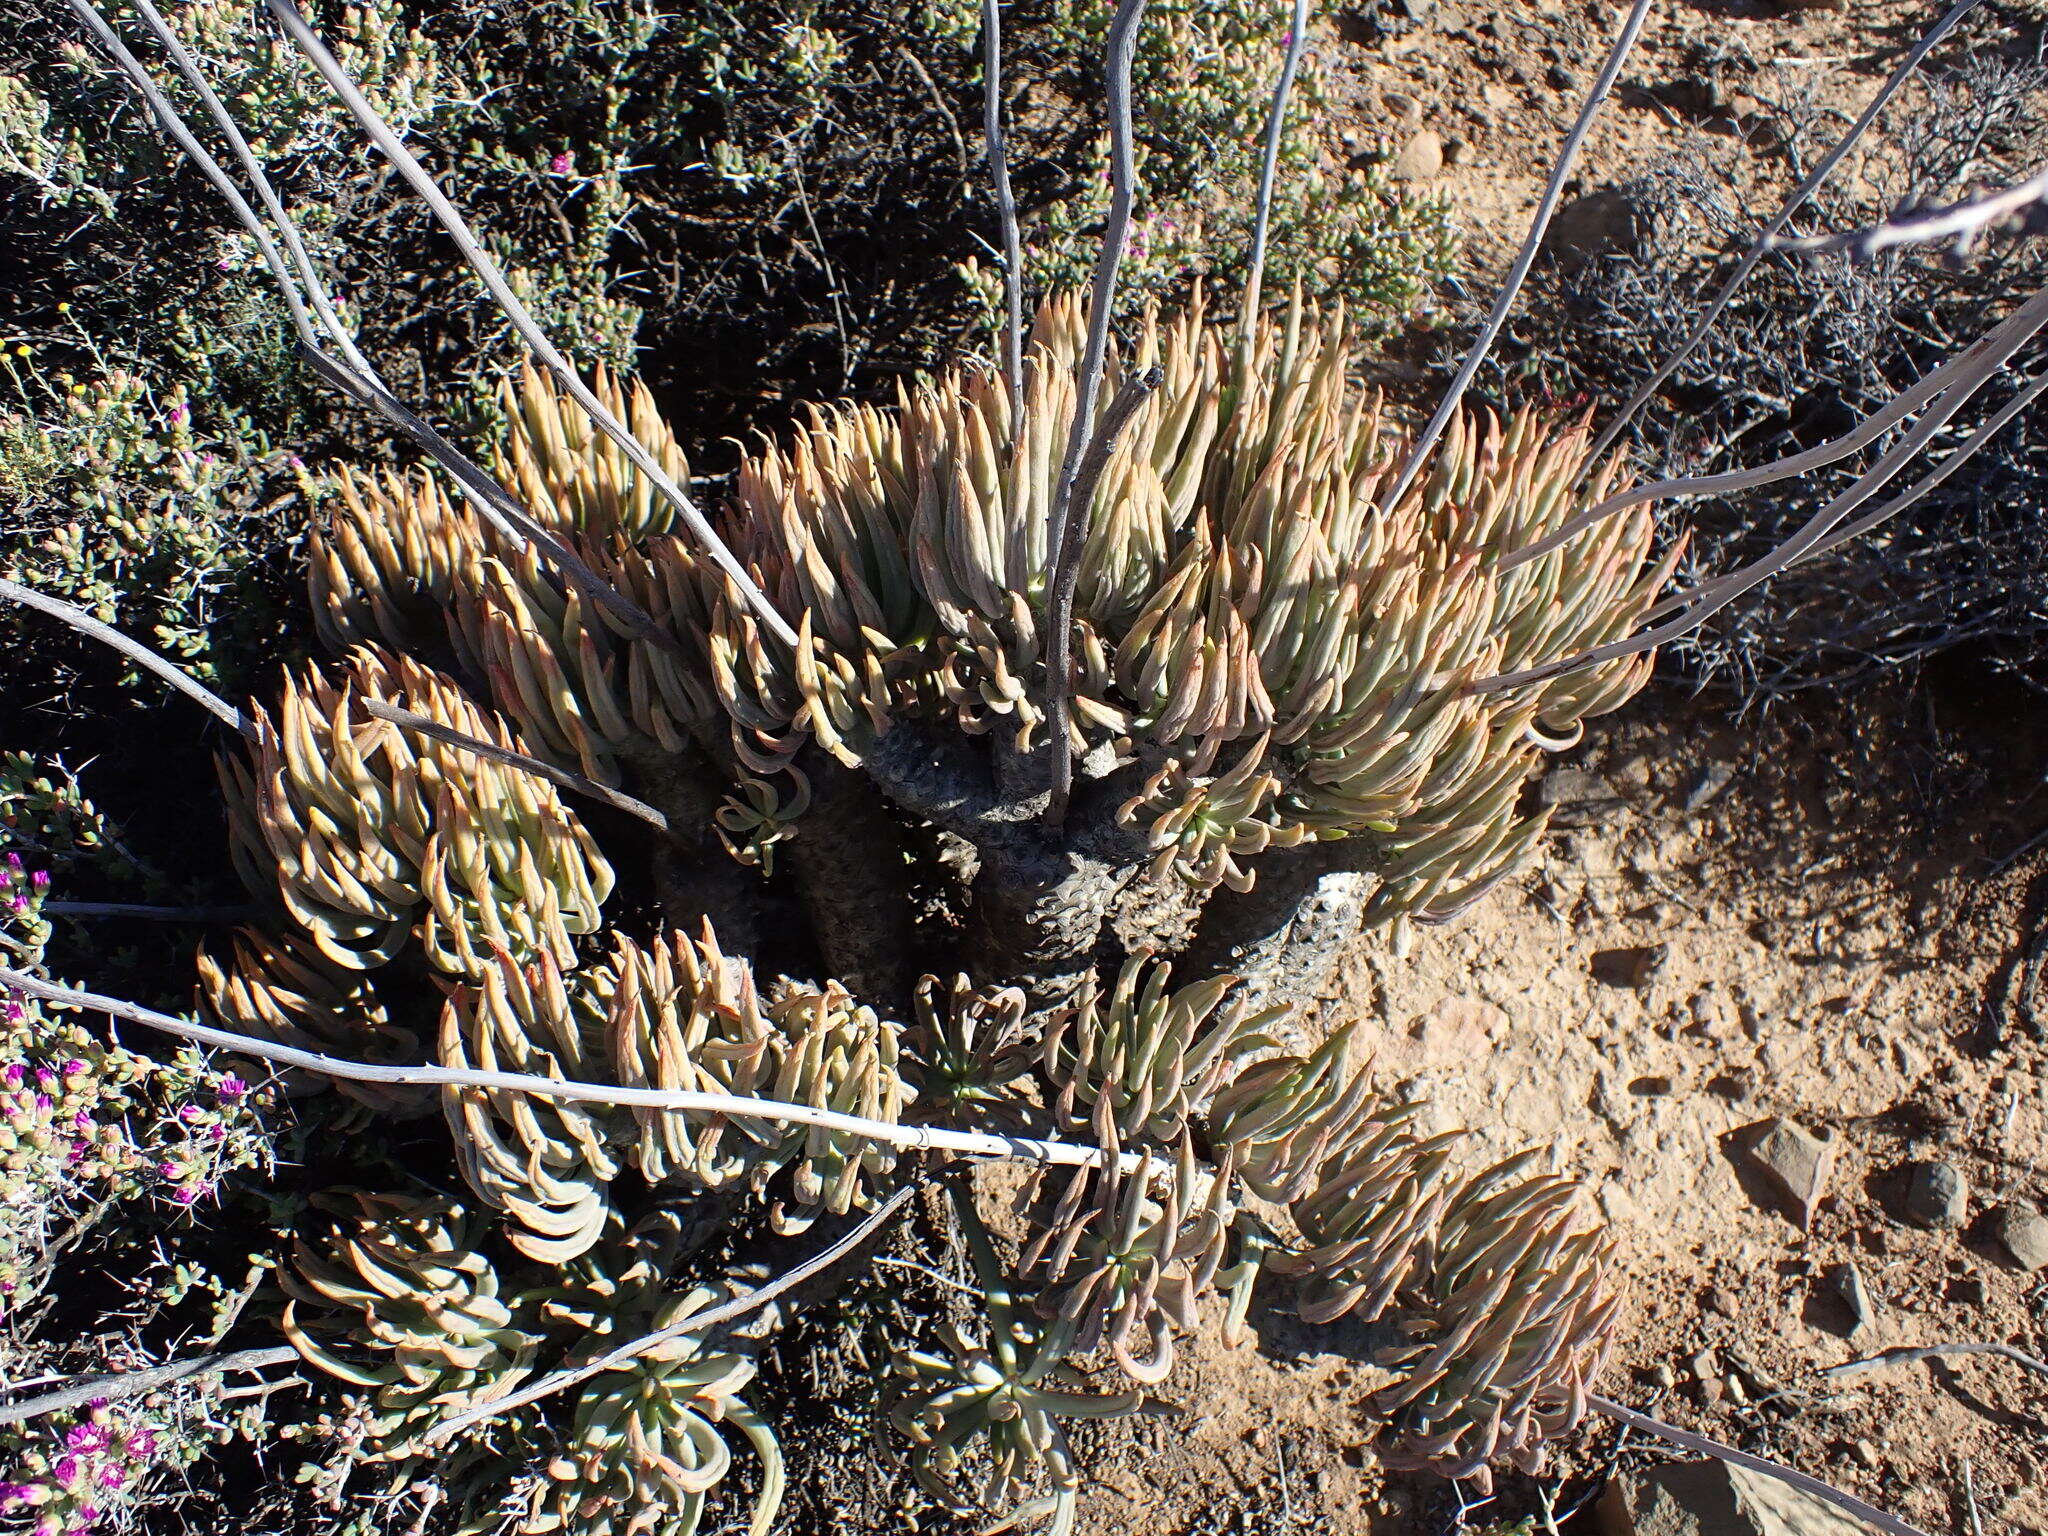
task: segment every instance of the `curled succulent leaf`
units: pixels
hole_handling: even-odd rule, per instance
[[[1085,979],[1075,1002],[1048,1026],[1041,1057],[1050,1080],[1060,1087],[1055,1109],[1067,1126],[1104,1133],[1105,1122],[1123,1145],[1145,1138],[1169,1146],[1181,1139],[1191,1115],[1203,1106],[1245,1057],[1275,1044],[1263,1031],[1286,1013],[1283,1008],[1250,1012],[1241,998],[1223,1003],[1239,979],[1226,974],[1169,991],[1171,966],[1144,953],[1125,962],[1107,999],[1101,997],[1093,974]]]
[[[912,1443],[911,1467],[920,1484],[949,1506],[971,1515],[949,1480],[963,1469],[976,1442],[984,1439],[991,1469],[979,1497],[983,1510],[1001,1510],[1018,1500],[1037,1469],[1053,1487],[1050,1495],[1011,1512],[998,1528],[1050,1513],[1050,1536],[1071,1532],[1081,1476],[1061,1426],[1064,1419],[1126,1417],[1144,1406],[1142,1393],[1093,1393],[1062,1361],[1068,1347],[1058,1333],[1030,1318],[1020,1306],[968,1193],[956,1188],[953,1200],[971,1253],[986,1308],[984,1337],[950,1324],[942,1326],[943,1349],[900,1349],[892,1362],[902,1390],[888,1412],[891,1424]]]
[[[1055,1322],[1049,1337],[1082,1352],[1104,1346],[1134,1381],[1153,1385],[1169,1375],[1174,1357],[1173,1328],[1194,1329],[1197,1297],[1215,1283],[1233,1214],[1228,1195],[1231,1170],[1200,1167],[1185,1140],[1172,1163],[1157,1162],[1149,1150],[1127,1171],[1116,1157],[1074,1171],[1060,1196],[1033,1214],[1034,1235],[1021,1254],[1022,1273],[1046,1285],[1037,1306]]]
[[[1519,1177],[1536,1154],[1526,1153],[1491,1168],[1467,1184],[1450,1203],[1421,1274],[1408,1291],[1403,1343],[1380,1352],[1375,1363],[1400,1375],[1371,1395],[1368,1406],[1386,1422],[1378,1438],[1380,1459],[1395,1469],[1423,1468],[1490,1486],[1489,1462],[1504,1458],[1526,1471],[1540,1470],[1547,1443],[1570,1431],[1586,1413],[1588,1389],[1605,1363],[1619,1304],[1606,1279],[1612,1249],[1604,1232],[1581,1224],[1573,1210],[1578,1188],[1559,1176]]]
[[[449,1086],[442,1089],[442,1103],[464,1179],[483,1201],[513,1218],[508,1240],[528,1257],[560,1264],[596,1244],[613,1212],[606,1189],[621,1171],[633,1124],[624,1110],[506,1090]],[[585,1081],[606,1078],[604,1014],[586,984],[571,988],[549,955],[524,968],[501,951],[494,967],[475,983],[454,989],[442,1014],[438,1053],[443,1066]]]
[[[449,1200],[358,1193],[330,1203],[341,1220],[319,1246],[296,1240],[292,1265],[280,1275],[289,1297],[280,1323],[288,1340],[310,1364],[371,1394],[361,1455],[372,1461],[402,1461],[426,1453],[419,1439],[448,1415],[507,1396],[532,1372],[540,1338],[518,1320],[490,1262],[478,1251],[479,1227],[460,1205]],[[300,1318],[303,1307],[347,1328],[344,1350],[368,1350],[372,1361],[360,1363],[316,1340]]]
[[[958,974],[947,988],[942,1002],[940,979],[929,975],[920,978],[913,993],[917,1023],[909,1038],[917,1069],[919,1098],[937,1107],[949,1107],[968,1114],[1016,1099],[1015,1086],[1027,1078],[1041,1051],[1026,1018],[1027,1000],[1021,988],[1009,987],[986,992],[975,990],[966,974]]]

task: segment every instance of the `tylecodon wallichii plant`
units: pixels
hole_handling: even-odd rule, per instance
[[[1574,1184],[1524,1155],[1472,1172],[1459,1134],[1373,1087],[1357,1025],[1319,1031],[1301,1006],[1361,927],[1448,920],[1529,863],[1547,827],[1524,793],[1538,763],[1644,686],[1656,638],[1730,600],[1754,569],[1667,596],[1684,538],[1658,539],[1658,497],[1726,486],[1713,478],[1637,488],[1581,421],[1465,407],[1461,392],[1505,316],[1591,120],[1646,19],[1637,1],[1557,165],[1529,242],[1452,392],[1420,433],[1354,381],[1348,322],[1300,294],[1268,313],[1252,289],[1227,327],[1201,295],[1115,339],[1106,323],[1130,207],[1129,39],[1143,0],[1118,5],[1106,74],[1117,184],[1094,290],[1047,297],[1027,335],[1014,302],[997,364],[969,359],[874,403],[815,406],[785,440],[755,445],[710,514],[691,501],[686,456],[644,387],[601,371],[586,381],[542,337],[480,243],[286,0],[269,9],[452,235],[535,355],[504,393],[505,429],[488,473],[398,402],[344,330],[283,208],[190,54],[146,3],[140,15],[206,105],[276,235],[88,0],[69,2],[246,222],[320,374],[398,427],[433,463],[374,475],[344,466],[307,551],[314,625],[330,657],[289,670],[273,703],[238,709],[173,676],[240,734],[220,761],[234,859],[261,916],[199,957],[203,1014],[310,1093],[330,1070],[362,1115],[444,1117],[463,1194],[341,1193],[285,1271],[284,1332],[307,1360],[360,1392],[358,1457],[448,1490],[464,1528],[690,1536],[744,1441],[761,1465],[751,1529],[771,1528],[784,1484],[775,1437],[742,1397],[771,1326],[696,1328],[745,1287],[707,1260],[679,1210],[708,1210],[731,1243],[898,1208],[922,1145],[1039,1159],[1005,1243],[970,1179],[951,1179],[949,1230],[964,1247],[977,1317],[895,1343],[886,1406],[920,1483],[944,1501],[1072,1525],[1083,1476],[1062,1424],[1140,1412],[1212,1296],[1237,1332],[1261,1278],[1310,1324],[1372,1323],[1374,1444],[1385,1464],[1485,1482],[1498,1461],[1533,1470],[1587,1412],[1619,1310],[1605,1235],[1581,1214]],[[1900,400],[1922,426],[1780,556],[1808,556],[2048,319],[2037,298]],[[658,897],[662,917],[628,933],[606,914],[622,877]],[[1005,184],[993,4],[988,22],[989,158]],[[1853,452],[1874,430],[1748,474],[1763,484]]]

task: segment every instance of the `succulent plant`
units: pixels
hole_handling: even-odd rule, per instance
[[[582,1254],[596,1243],[614,1214],[606,1191],[623,1170],[633,1131],[631,1116],[622,1110],[495,1089],[447,1087],[441,1101],[464,1179],[483,1201],[514,1219],[507,1238],[523,1255],[557,1264]],[[474,984],[454,989],[442,1016],[438,1055],[444,1065],[584,1081],[605,1076],[605,1023],[585,985],[572,991],[552,957],[544,954],[524,968],[501,950],[495,967]]]
[[[456,976],[481,976],[499,948],[521,956],[545,952],[566,968],[577,963],[571,936],[596,931],[613,871],[551,784],[365,713],[358,700],[370,699],[425,715],[464,734],[516,752],[520,744],[508,727],[473,705],[454,681],[402,656],[362,646],[333,675],[314,666],[287,680],[275,713],[252,710],[257,736],[250,756],[222,760],[236,864],[254,895],[279,903],[286,918],[329,962],[363,972],[388,963],[414,938],[434,968]]]
[[[998,1104],[1016,1104],[1018,1086],[1027,1080],[1042,1051],[1027,1017],[1028,1001],[1023,991],[1015,987],[978,991],[965,974],[957,974],[943,992],[938,977],[921,977],[914,991],[916,1023],[908,1039],[916,1068],[919,1102],[968,1116]]]
[[[1588,1386],[1604,1364],[1620,1300],[1608,1286],[1609,1239],[1574,1216],[1578,1190],[1571,1181],[1552,1175],[1518,1178],[1538,1154],[1530,1151],[1502,1162],[1469,1182],[1450,1202],[1397,1327],[1405,1342],[1380,1352],[1375,1362],[1399,1376],[1370,1395],[1370,1410],[1385,1422],[1376,1443],[1381,1460],[1391,1468],[1424,1468],[1491,1487],[1490,1463],[1504,1459],[1529,1472],[1541,1469],[1548,1443],[1571,1431],[1586,1412]]]
[[[371,1394],[361,1456],[370,1461],[400,1462],[425,1454],[421,1439],[450,1413],[509,1395],[533,1372],[541,1339],[515,1316],[512,1297],[501,1295],[496,1269],[479,1250],[479,1225],[454,1201],[358,1192],[324,1201],[341,1219],[323,1251],[300,1240],[282,1280],[290,1297],[281,1320],[285,1335],[310,1364]],[[302,1320],[302,1308],[346,1318],[346,1342],[341,1353],[315,1337]],[[372,1350],[377,1363],[359,1363],[347,1357],[348,1348]]]
[[[1408,1129],[1423,1108],[1413,1103],[1382,1106],[1321,1166],[1315,1187],[1292,1204],[1291,1212],[1307,1246],[1303,1252],[1275,1251],[1266,1261],[1276,1272],[1304,1277],[1297,1309],[1304,1320],[1318,1325],[1355,1312],[1361,1322],[1375,1322],[1388,1308],[1438,1234],[1438,1220],[1452,1191],[1449,1158],[1462,1136],[1455,1131],[1424,1139]]]
[[[1247,1188],[1262,1198],[1283,1204],[1299,1200],[1323,1172],[1325,1164],[1383,1110],[1370,1091],[1366,1072],[1349,1064],[1349,1047],[1358,1027],[1354,1022],[1334,1030],[1307,1056],[1281,1052],[1246,1064],[1215,1095],[1204,1120],[1211,1145],[1228,1152]]]
[[[1078,999],[1047,1027],[1041,1058],[1049,1080],[1059,1087],[1055,1110],[1070,1129],[1111,1128],[1120,1144],[1134,1144],[1143,1138],[1168,1147],[1182,1139],[1189,1120],[1247,1056],[1274,1043],[1263,1031],[1287,1013],[1282,1007],[1251,1012],[1240,997],[1222,1006],[1239,979],[1226,974],[1168,991],[1172,966],[1142,953],[1123,964],[1108,998],[1100,998],[1094,977],[1085,977]]]
[[[903,1389],[889,1411],[890,1422],[912,1445],[911,1467],[920,1484],[952,1508],[964,1503],[948,1480],[964,1470],[976,1442],[984,1438],[990,1469],[981,1489],[981,1508],[998,1511],[1016,1502],[1035,1469],[1041,1469],[1053,1492],[1008,1514],[1005,1527],[1044,1513],[1053,1516],[1049,1530],[1059,1536],[1071,1530],[1081,1476],[1061,1427],[1062,1420],[1119,1417],[1139,1412],[1145,1400],[1139,1391],[1109,1394],[1092,1392],[1063,1361],[1067,1349],[1055,1331],[1033,1320],[1008,1281],[969,1193],[955,1189],[954,1206],[974,1264],[985,1309],[984,1337],[951,1324],[941,1326],[944,1350],[901,1348],[892,1363]]]
[[[1044,1288],[1037,1305],[1055,1323],[1050,1338],[1083,1352],[1105,1347],[1128,1376],[1144,1385],[1158,1384],[1169,1374],[1174,1358],[1173,1329],[1196,1328],[1195,1300],[1217,1280],[1231,1223],[1230,1168],[1212,1169],[1200,1165],[1185,1139],[1171,1163],[1142,1152],[1134,1168],[1123,1167],[1112,1139],[1105,1162],[1073,1172],[1061,1194],[1032,1217],[1036,1232],[1021,1254],[1021,1273]]]
[[[783,1034],[779,1063],[767,1095],[777,1100],[897,1124],[914,1093],[901,1071],[899,1026],[854,1000],[837,982],[828,982],[821,988],[786,984],[770,1005],[769,1014]],[[886,1177],[897,1163],[894,1146],[819,1126],[790,1126],[789,1149],[794,1160],[789,1199],[775,1203],[770,1217],[778,1232],[800,1232],[825,1211],[839,1216],[872,1202],[874,1183]]]

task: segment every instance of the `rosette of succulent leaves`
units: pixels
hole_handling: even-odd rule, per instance
[[[949,1504],[1072,1524],[1084,1474],[1064,1426],[1141,1410],[1204,1317],[1242,1324],[1255,1284],[1314,1323],[1372,1323],[1374,1441],[1387,1464],[1485,1480],[1497,1461],[1532,1469],[1583,1414],[1616,1317],[1605,1237],[1577,1214],[1572,1185],[1519,1159],[1478,1173],[1418,1107],[1376,1092],[1353,1030],[1324,1031],[1303,1008],[1360,929],[1448,920],[1530,861],[1547,825],[1524,793],[1542,758],[1644,685],[1648,651],[1577,664],[1650,617],[1676,562],[1645,501],[1562,536],[1625,477],[1618,457],[1593,463],[1586,422],[1467,409],[1421,440],[1357,380],[1353,329],[1301,297],[1221,326],[1198,297],[1096,350],[1089,299],[1053,294],[1001,366],[967,358],[876,403],[825,405],[746,456],[702,526],[679,440],[643,387],[600,371],[584,384],[548,358],[507,382],[491,491],[429,465],[373,473],[345,463],[306,545],[312,615],[327,656],[289,669],[220,763],[233,859],[261,915],[199,957],[202,1011],[239,1035],[372,1064],[431,1062],[467,1075],[427,1087],[339,1080],[352,1115],[445,1124],[453,1194],[349,1193],[291,1259],[284,1329],[307,1360],[352,1388],[351,1454],[399,1487],[430,1479],[463,1528],[691,1536],[711,1499],[750,1500],[755,1533],[774,1522],[783,1480],[774,1434],[744,1400],[762,1338],[681,1328],[737,1285],[723,1258],[858,1217],[920,1173],[917,1126],[1002,1134],[1045,1164],[1016,1211],[986,1222],[970,1180],[951,1199],[976,1299],[967,1320],[895,1344],[886,1411],[922,1484]],[[544,1095],[487,1076],[712,1096],[719,1109]],[[654,1332],[660,1341],[593,1372],[606,1351]]]
[[[1543,751],[1641,686],[1641,656],[1509,693],[1467,694],[1459,682],[1539,664],[1630,631],[1670,573],[1645,509],[1510,573],[1499,562],[1614,488],[1616,466],[1587,467],[1581,424],[1466,414],[1401,499],[1383,494],[1408,440],[1350,374],[1345,318],[1296,303],[1237,343],[1196,308],[1147,321],[1110,362],[1107,383],[1158,370],[1096,488],[1074,610],[1074,689],[1054,718],[1045,680],[1046,521],[1074,408],[1085,308],[1061,296],[1040,311],[1020,381],[971,363],[905,388],[893,407],[829,406],[741,464],[720,527],[762,590],[798,620],[796,647],[778,642],[617,449],[536,369],[509,385],[497,473],[541,523],[660,627],[644,634],[476,515],[428,468],[376,476],[337,465],[340,494],[310,540],[311,603],[332,658],[293,669],[222,769],[236,862],[266,915],[200,960],[206,1009],[235,1030],[348,1056],[766,1099],[883,1121],[997,1129],[1101,1149],[1096,1163],[1048,1168],[1017,1215],[1011,1256],[959,1194],[985,1313],[977,1326],[900,1344],[890,1414],[926,1487],[1070,1524],[1082,1474],[1061,1425],[1140,1408],[1208,1307],[1240,1315],[1261,1271],[1296,1295],[1304,1317],[1387,1322],[1379,1443],[1388,1462],[1480,1477],[1500,1459],[1529,1466],[1579,1418],[1615,1312],[1600,1237],[1573,1217],[1566,1183],[1510,1168],[1465,1181],[1454,1143],[1374,1091],[1353,1041],[1266,999],[1327,962],[1325,934],[1289,946],[1297,912],[1346,875],[1350,926],[1448,918],[1526,861],[1545,830],[1523,791]],[[735,1231],[792,1231],[866,1210],[907,1171],[890,1142],[819,1126],[447,1086],[438,1096],[465,1192],[459,1204],[371,1196],[298,1259],[290,1333],[313,1360],[369,1394],[361,1454],[407,1476],[436,1417],[490,1401],[574,1352],[589,1317],[622,1336],[663,1310],[625,1278],[642,1219],[681,1192],[717,1197]],[[736,1431],[771,1469],[754,1500],[764,1530],[779,1487],[772,1434],[738,1399],[752,1361],[706,1349],[662,1355],[480,1425],[439,1473],[476,1510],[518,1509],[522,1529],[693,1531]],[[403,712],[629,795],[661,813],[662,830],[398,718]],[[602,375],[594,384],[679,482],[683,453],[643,390]],[[1064,826],[1044,824],[1046,740],[1067,732],[1080,775]],[[342,1083],[377,1115],[431,1114],[424,1090]],[[522,1475],[519,1447],[543,1444],[545,1478]],[[612,918],[623,885],[643,915]]]

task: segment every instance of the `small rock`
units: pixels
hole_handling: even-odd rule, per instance
[[[1707,1293],[1706,1302],[1708,1309],[1720,1315],[1731,1319],[1738,1316],[1738,1304],[1735,1296],[1728,1288],[1716,1286]]]
[[[1878,1470],[1882,1464],[1882,1458],[1876,1446],[1869,1439],[1858,1439],[1852,1446],[1852,1453],[1857,1461],[1868,1470]]]
[[[2048,1219],[2032,1206],[2021,1202],[2014,1202],[1999,1211],[1993,1227],[1993,1235],[2014,1262],[2023,1272],[2031,1274],[2048,1266]]]
[[[1833,1506],[1764,1474],[1710,1460],[1670,1463],[1612,1478],[1595,1509],[1601,1536],[1868,1536],[1869,1529]]]
[[[1962,1226],[1967,1213],[1968,1189],[1964,1176],[1954,1165],[1944,1161],[1923,1163],[1914,1170],[1905,1199],[1905,1210],[1908,1217],[1922,1226],[1937,1230],[1953,1230]]]
[[[1536,785],[1535,798],[1538,805],[1553,808],[1553,824],[1561,828],[1583,826],[1604,821],[1626,808],[1626,800],[1600,775],[1584,768],[1561,768],[1545,775]]]
[[[1423,114],[1423,105],[1419,98],[1410,93],[1396,90],[1389,90],[1382,93],[1381,98],[1382,107],[1387,114],[1402,126],[1411,129],[1419,127]]]
[[[1443,141],[1443,162],[1446,168],[1466,164],[1470,156],[1470,146],[1464,139],[1448,138]]]
[[[1432,179],[1441,173],[1444,161],[1443,142],[1439,135],[1430,129],[1422,129],[1413,136],[1392,161],[1389,173],[1394,180],[1419,181]]]
[[[1735,777],[1736,769],[1732,763],[1714,762],[1704,767],[1688,792],[1683,805],[1684,813],[1696,814],[1722,792]]]
[[[1577,270],[1609,253],[1634,253],[1639,249],[1647,226],[1635,198],[1616,187],[1588,193],[1558,210],[1545,237],[1545,249],[1569,270]]]
[[[1574,71],[1561,64],[1552,64],[1547,71],[1547,79],[1552,88],[1560,92],[1570,92],[1578,90],[1580,86],[1580,78]]]
[[[1853,1339],[1874,1319],[1876,1308],[1861,1270],[1854,1262],[1847,1262],[1835,1267],[1830,1277],[1836,1291],[1847,1307],[1852,1320],[1846,1337]]]
[[[1663,966],[1668,956],[1668,945],[1656,944],[1608,949],[1596,952],[1591,958],[1590,969],[1596,979],[1608,985],[1640,990],[1649,985]]]
[[[1822,1140],[1787,1118],[1778,1117],[1764,1123],[1764,1130],[1753,1146],[1749,1155],[1795,1212],[1803,1229],[1810,1229],[1815,1210],[1826,1193],[1835,1153],[1833,1142]]]
[[[1660,1361],[1651,1371],[1650,1376],[1652,1383],[1660,1389],[1666,1391],[1675,1389],[1677,1382],[1676,1374],[1667,1361]]]

